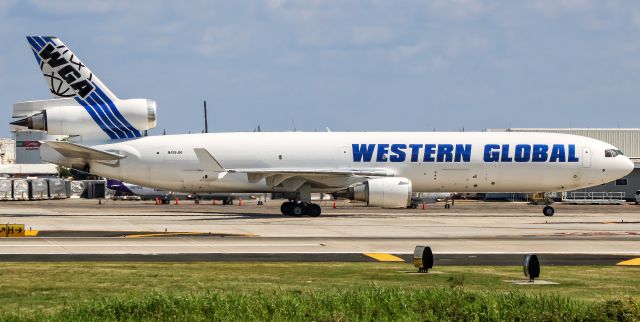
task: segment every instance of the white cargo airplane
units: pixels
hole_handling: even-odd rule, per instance
[[[43,141],[41,155],[45,161],[132,183],[172,191],[197,192],[282,192],[288,195],[290,201],[282,203],[282,214],[296,216],[304,215],[317,216],[322,212],[319,205],[311,203],[310,194],[314,192],[334,193],[375,206],[397,208],[410,206],[412,192],[523,192],[566,191],[605,183],[627,175],[633,168],[633,163],[615,147],[604,142],[580,136],[544,133],[482,132],[292,132],[276,133],[262,132],[143,136],[144,131],[155,126],[155,101],[141,99],[119,100],[58,38],[33,36],[28,41],[53,94],[60,99],[18,103],[14,105],[14,116],[21,119],[12,123],[71,137],[68,142]],[[548,205],[542,210],[546,216],[553,215],[554,209]]]

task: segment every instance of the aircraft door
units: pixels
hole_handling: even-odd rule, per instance
[[[585,168],[590,168],[591,166],[591,151],[590,147],[582,147],[582,166]]]

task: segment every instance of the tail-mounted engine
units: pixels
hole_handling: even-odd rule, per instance
[[[46,131],[51,135],[79,136],[84,140],[125,139],[141,136],[143,132],[156,127],[156,104],[154,100],[144,99],[134,99],[122,100],[109,104],[81,105],[73,99],[55,99],[51,100],[24,102],[14,104],[13,117],[19,119],[11,123],[12,125],[23,126],[29,129]]]

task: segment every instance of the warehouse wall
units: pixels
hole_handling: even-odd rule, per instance
[[[605,129],[591,128],[511,128],[506,129],[487,129],[488,132],[534,132],[557,133],[570,134],[588,137],[609,143],[615,146],[624,152],[628,157],[640,159],[640,129],[636,128]]]

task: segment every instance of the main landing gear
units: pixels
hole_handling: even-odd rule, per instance
[[[284,202],[281,206],[281,211],[283,215],[289,216],[298,217],[306,215],[313,217],[318,217],[321,213],[321,209],[319,205],[313,203],[305,202],[295,202],[290,201]]]
[[[548,217],[554,216],[555,210],[552,206],[546,205],[543,209],[543,214]]]

